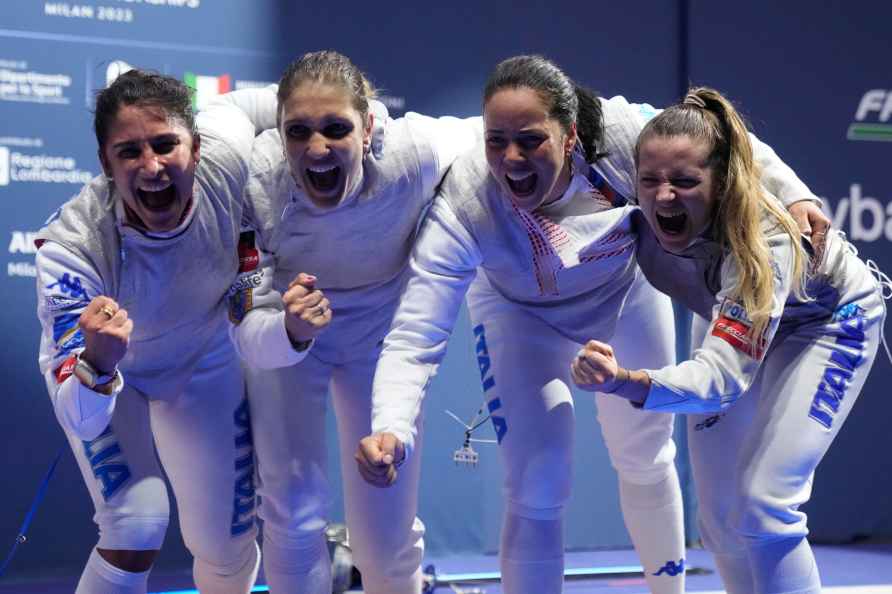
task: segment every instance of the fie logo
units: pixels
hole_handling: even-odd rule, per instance
[[[881,141],[892,141],[892,124],[888,123],[892,117],[892,90],[874,89],[866,92],[861,98],[855,114],[855,121],[849,125],[847,136],[848,140]]]

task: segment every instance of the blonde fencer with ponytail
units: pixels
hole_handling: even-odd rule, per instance
[[[804,293],[807,255],[801,244],[801,233],[796,223],[783,206],[761,186],[759,168],[754,158],[751,140],[743,119],[728,99],[712,88],[696,87],[690,89],[682,102],[666,109],[648,123],[639,137],[636,149],[636,158],[643,143],[652,138],[686,136],[693,141],[709,147],[706,167],[712,171],[715,181],[716,205],[710,229],[714,239],[729,252],[739,271],[738,281],[731,294],[746,310],[752,323],[751,338],[760,337],[768,324],[773,305],[774,277],[769,249],[764,227],[766,216],[790,236],[793,253],[793,276],[792,293],[798,298],[805,298]]]
[[[638,206],[638,262],[648,281],[704,318],[693,330],[696,346],[687,359],[660,369],[624,368],[612,345],[590,339],[571,364],[571,373],[578,388],[611,393],[647,411],[688,414],[688,441],[698,497],[698,522],[706,549],[710,550],[727,592],[753,594],[822,592],[819,571],[808,541],[807,516],[799,508],[808,501],[814,473],[858,398],[881,343],[886,310],[876,268],[860,260],[841,234],[831,230],[824,245],[809,250],[798,227],[762,181],[770,182],[771,163],[760,159],[761,146],[730,102],[713,88],[692,88],[682,102],[653,117],[642,130],[635,151]],[[760,179],[760,163],[770,175]]]

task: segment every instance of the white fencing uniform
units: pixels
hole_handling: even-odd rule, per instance
[[[195,580],[203,592],[225,594],[250,591],[258,565],[254,511],[253,454],[249,416],[238,356],[229,339],[225,296],[237,270],[237,246],[244,188],[254,133],[250,124],[236,109],[214,104],[196,118],[201,140],[201,160],[196,172],[192,206],[183,221],[174,231],[161,234],[142,233],[126,223],[122,203],[105,177],[97,177],[63,207],[37,237],[43,243],[36,255],[38,314],[42,327],[39,361],[57,417],[68,438],[96,508],[95,518],[100,534],[97,548],[120,550],[159,550],[168,524],[169,506],[162,471],[169,477],[177,501],[184,541],[195,558]],[[78,326],[79,316],[94,296],[108,295],[126,309],[134,325],[126,355],[119,363],[124,388],[110,397],[89,390],[72,375],[76,354],[84,349],[84,337]],[[78,594],[102,594],[145,591],[145,581],[135,589],[91,589],[91,579],[84,578]]]
[[[502,569],[505,592],[546,594],[560,591],[562,560],[560,522],[570,489],[573,419],[569,366],[580,345],[590,338],[606,340],[613,336],[618,355],[636,363],[651,361],[661,366],[674,362],[674,327],[670,300],[656,292],[641,276],[635,262],[635,236],[629,216],[635,207],[619,205],[634,192],[633,147],[642,127],[656,112],[650,106],[629,104],[621,96],[603,102],[606,156],[589,167],[577,155],[571,182],[562,198],[529,214],[514,207],[489,174],[481,146],[454,163],[427,218],[413,252],[411,275],[381,357],[373,386],[373,431],[394,433],[406,444],[411,464],[423,394],[442,357],[465,292],[475,332],[484,393],[506,466],[506,515],[502,537]],[[597,396],[598,415],[612,461],[619,474],[624,517],[645,568],[649,586],[656,593],[683,592],[684,543],[680,491],[673,463],[672,416],[637,410],[610,397]],[[767,146],[755,142],[766,176],[763,181],[788,201],[814,197]]]
[[[730,297],[738,275],[735,263],[713,240],[705,239],[677,257],[662,250],[642,220],[640,254],[641,267],[654,284],[711,321],[699,347],[688,362],[648,372],[653,384],[644,405],[646,409],[688,413],[689,443],[699,503],[701,533],[708,548],[714,552],[728,593],[820,593],[819,575],[807,541],[806,515],[798,509],[810,496],[813,473],[847,417],[868,375],[880,341],[885,310],[878,282],[841,234],[831,229],[822,261],[815,264],[806,291],[813,300],[801,300],[791,293],[792,254],[789,236],[765,223],[775,274],[774,304],[768,329],[757,341],[746,336],[751,323],[743,308]]]
[[[358,473],[352,456],[360,439],[370,433],[371,381],[382,342],[397,305],[418,223],[433,198],[434,189],[455,157],[483,133],[480,119],[430,118],[412,114],[387,122],[383,145],[363,160],[363,177],[359,190],[331,208],[316,207],[294,183],[278,132],[273,129],[257,137],[246,200],[248,212],[241,251],[260,261],[243,272],[232,298],[233,337],[245,361],[259,469],[260,515],[264,522],[264,570],[273,592],[330,593],[329,560],[323,537],[330,497],[326,466],[325,415],[330,392],[335,409],[341,458],[346,518],[354,562],[361,571],[365,591],[371,594],[417,594],[421,589],[424,526],[416,517],[419,468],[417,460],[404,468],[400,485],[385,491],[367,484]],[[300,271],[317,276],[315,284],[331,302],[332,320],[300,365],[285,332],[281,296]]]

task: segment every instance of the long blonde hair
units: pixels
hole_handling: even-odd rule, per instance
[[[718,199],[713,221],[713,230],[722,247],[729,251],[739,270],[739,279],[732,291],[733,298],[743,305],[752,323],[750,338],[758,341],[768,324],[773,304],[774,275],[768,243],[762,227],[763,213],[767,213],[789,235],[794,256],[792,289],[795,296],[804,297],[807,256],[801,244],[801,233],[796,223],[787,211],[760,186],[760,170],[754,159],[752,146],[745,123],[732,104],[719,91],[706,87],[696,87],[689,90],[683,102],[666,109],[650,121],[641,132],[636,149],[636,165],[640,146],[650,137],[686,136],[711,147],[707,165],[713,171]]]

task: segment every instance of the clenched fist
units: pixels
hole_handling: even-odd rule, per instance
[[[80,356],[102,374],[109,374],[116,368],[118,363],[126,353],[133,327],[133,322],[129,318],[126,310],[120,308],[114,300],[105,296],[96,296],[88,305],[79,318],[79,325],[84,336],[85,344],[85,350]]]
[[[315,338],[330,323],[332,316],[329,300],[325,298],[321,290],[315,288],[316,277],[305,273],[300,273],[289,285],[288,289],[283,296],[286,330],[292,343],[303,343]]]
[[[638,407],[643,405],[648,395],[651,384],[650,376],[643,370],[631,371],[622,367],[618,363],[612,347],[608,344],[590,339],[578,353],[571,365],[571,375],[573,380],[580,389],[616,395],[628,400]]]
[[[405,459],[405,448],[402,442],[392,433],[378,433],[362,438],[355,456],[360,474],[369,483],[378,487],[386,487],[392,485],[396,480],[398,473],[397,469]]]
[[[579,352],[571,365],[571,376],[579,388],[590,391],[595,391],[611,393],[628,378],[618,378],[620,368],[616,360],[612,347],[608,344],[593,340],[589,340]]]

